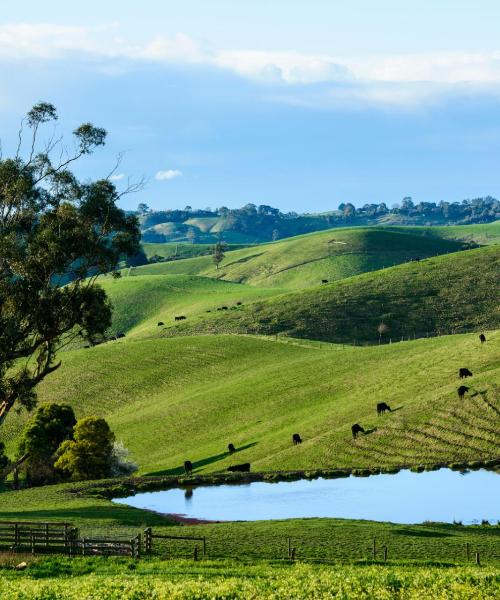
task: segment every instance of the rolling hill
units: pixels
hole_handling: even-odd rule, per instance
[[[500,399],[493,386],[500,374],[500,332],[486,332],[487,342],[481,345],[476,334],[444,337],[371,347],[345,347],[334,345],[293,344],[242,336],[208,336],[168,339],[120,340],[85,350],[66,352],[62,367],[45,380],[39,388],[39,400],[72,404],[78,416],[97,414],[105,416],[118,437],[129,448],[142,473],[159,474],[179,472],[185,458],[193,461],[195,472],[225,470],[230,463],[250,461],[254,470],[358,466],[363,467],[498,458],[500,448]],[[27,415],[11,412],[2,430],[12,451]],[[457,398],[457,369],[466,365],[475,375],[466,382],[472,390],[463,401]],[[378,401],[388,402],[395,411],[380,418],[374,408]],[[350,426],[358,421],[369,434],[352,440]],[[228,441],[241,449],[233,458],[225,452]],[[292,433],[299,432],[304,442],[299,447],[291,444]]]
[[[204,315],[171,329],[164,330],[164,335],[203,333],[218,333],[285,334],[289,336],[335,342],[358,343],[376,343],[379,337],[378,327],[384,325],[382,341],[449,333],[500,327],[500,246],[491,246],[404,264],[394,267],[341,280],[334,283],[297,291],[240,307],[224,315]]]
[[[390,230],[383,228],[343,228],[289,238],[278,242],[264,244],[229,252],[217,270],[210,256],[203,256],[184,260],[161,263],[134,268],[130,274],[179,274],[200,275],[258,286],[298,289],[317,285],[324,279],[332,281],[406,262],[417,257],[424,258],[461,250],[465,247],[462,241],[431,236],[423,236],[421,232],[409,234],[405,228]]]

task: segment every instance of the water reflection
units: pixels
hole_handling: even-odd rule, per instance
[[[421,473],[405,471],[392,475],[385,474],[368,477],[353,477],[338,479],[303,480],[291,482],[269,483],[259,482],[242,485],[228,485],[197,487],[195,496],[192,488],[138,494],[129,498],[116,500],[116,502],[164,513],[182,514],[187,517],[210,520],[261,520],[312,517],[331,517],[388,521],[399,523],[415,523],[429,521],[473,523],[484,519],[496,523],[500,517],[500,476],[493,472],[481,470],[464,474],[446,469]]]

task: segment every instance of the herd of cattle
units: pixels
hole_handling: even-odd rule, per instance
[[[229,466],[227,470],[231,472],[250,472],[250,463],[243,463]],[[391,407],[385,402],[379,402],[376,406],[377,415],[380,416],[387,412],[392,412]],[[365,429],[360,424],[356,423],[352,425],[351,430],[353,438],[356,439],[359,433],[365,433]],[[460,379],[470,377],[474,374],[467,368],[460,368],[458,374]],[[469,390],[469,387],[462,385],[457,390],[459,398],[463,399],[465,395]],[[184,464],[184,468],[186,475],[191,475],[193,468],[191,461],[187,460]],[[302,443],[302,439],[299,433],[294,433],[292,436],[292,442],[294,446]],[[233,443],[229,443],[227,448],[230,455],[237,451]],[[479,337],[481,344],[487,341],[483,333]]]

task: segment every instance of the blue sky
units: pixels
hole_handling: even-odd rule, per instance
[[[4,5],[0,19],[0,135],[5,156],[14,151],[18,122],[31,105],[42,98],[58,105],[62,133],[88,119],[109,129],[107,146],[77,167],[81,177],[97,177],[108,174],[119,152],[125,152],[115,180],[118,187],[145,174],[150,180],[142,193],[124,198],[123,205],[129,209],[144,201],[154,208],[239,206],[248,202],[271,204],[284,210],[317,211],[333,209],[341,202],[397,202],[406,194],[425,201],[451,200],[500,193],[497,175],[500,153],[500,3],[491,1],[391,1],[279,0],[154,2],[150,0],[72,3],[56,1]]]

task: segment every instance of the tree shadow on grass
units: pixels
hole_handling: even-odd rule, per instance
[[[253,442],[240,447],[236,448],[235,452],[231,453],[227,451],[216,455],[192,462],[194,472],[198,469],[222,460],[230,456],[235,456],[239,452],[255,446],[258,442]],[[154,476],[180,475],[184,474],[184,465],[177,467],[148,473],[145,475]]]

